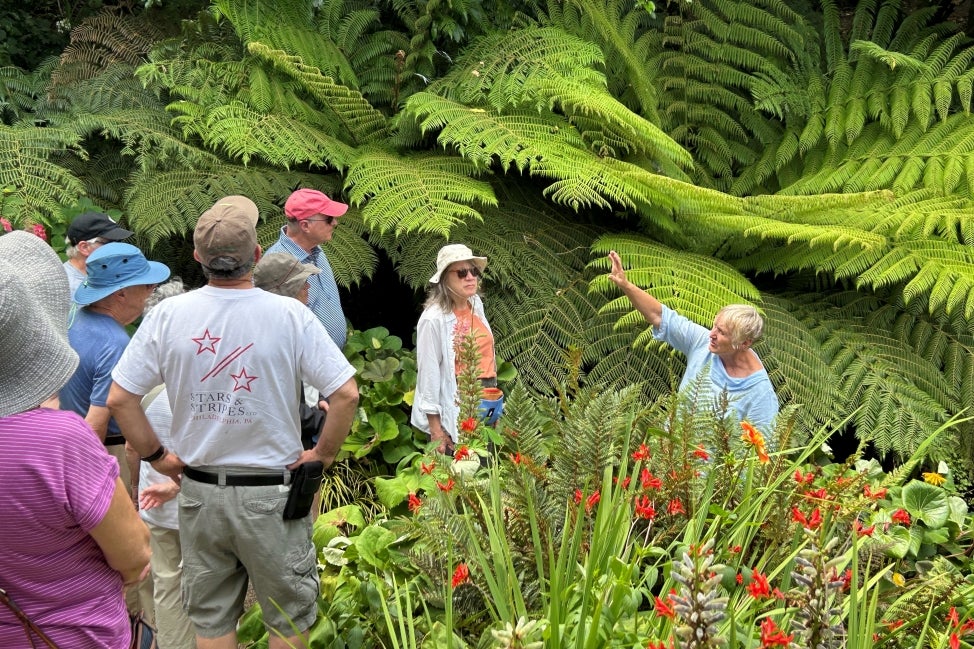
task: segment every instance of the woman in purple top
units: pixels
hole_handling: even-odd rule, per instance
[[[83,419],[73,413],[56,410],[56,399],[51,399],[73,374],[79,360],[66,340],[67,316],[70,301],[66,279],[56,254],[40,239],[23,231],[0,236],[0,492],[0,586],[43,633],[64,649],[125,648],[129,643],[129,624],[122,587],[136,583],[147,573],[149,554],[147,529],[138,516],[119,476],[118,465]],[[0,647],[7,649],[45,645],[36,637],[29,638],[25,628],[7,607],[0,605]]]

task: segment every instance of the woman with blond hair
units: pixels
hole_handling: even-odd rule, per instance
[[[716,402],[722,394],[727,393],[729,407],[740,421],[747,421],[766,435],[772,432],[775,418],[779,409],[778,399],[762,361],[751,347],[763,334],[763,318],[753,306],[739,304],[726,306],[719,311],[710,330],[687,319],[664,305],[647,292],[628,281],[619,256],[614,250],[609,253],[611,263],[610,280],[620,288],[633,305],[652,326],[654,337],[669,344],[686,355],[687,367],[680,385],[680,391],[700,381]],[[701,376],[703,371],[708,372],[704,381]]]

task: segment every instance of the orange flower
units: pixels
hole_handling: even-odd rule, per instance
[[[436,465],[434,461],[428,465],[422,462],[421,463],[421,473],[425,475],[431,474],[435,468]]]
[[[576,489],[573,495],[573,500],[576,505],[580,504],[583,498],[583,493],[580,489]]]
[[[650,451],[646,444],[641,444],[638,450],[632,453],[632,459],[638,461],[649,459],[650,455]]]
[[[468,566],[464,563],[459,563],[453,574],[451,582],[452,588],[456,588],[462,584],[467,583],[470,579]]]
[[[742,420],[741,425],[743,432],[741,437],[742,441],[748,444],[754,448],[761,463],[767,463],[770,459],[766,451],[765,444],[765,440],[761,433],[752,425],[748,422]]]
[[[667,508],[667,513],[673,515],[679,514],[681,513],[686,514],[683,503],[680,499],[673,499],[668,502]]]
[[[819,508],[815,508],[810,516],[806,517],[797,507],[792,507],[792,520],[801,524],[803,527],[814,530],[818,528],[822,521],[821,513]]]
[[[456,448],[454,452],[454,460],[460,461],[471,458],[471,453],[468,447],[463,445]]]
[[[904,525],[910,525],[911,519],[909,513],[901,508],[892,514],[891,518],[892,522],[897,523]]]
[[[453,489],[455,485],[455,481],[451,478],[445,483],[437,482],[437,486],[441,491],[445,492],[449,492]]]
[[[868,483],[863,486],[863,494],[867,497],[873,500],[878,500],[883,498],[887,495],[888,491],[886,488],[880,488],[875,491],[873,491],[871,487]]]
[[[415,513],[419,510],[422,505],[421,499],[414,493],[410,493],[408,497],[408,508],[410,512]]]
[[[709,460],[709,455],[702,445],[698,445],[696,449],[692,453],[694,457],[701,459],[705,461]]]
[[[477,429],[478,423],[476,419],[472,417],[465,419],[460,425],[462,431],[469,432],[473,432]]]

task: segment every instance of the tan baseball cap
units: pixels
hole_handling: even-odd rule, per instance
[[[255,267],[254,272],[254,285],[266,291],[287,297],[296,297],[311,275],[320,273],[320,269],[310,264],[305,264],[291,254],[285,253],[270,253],[262,257]]]
[[[231,270],[245,264],[252,258],[257,245],[256,225],[260,216],[256,204],[247,197],[235,195],[221,198],[208,210],[201,215],[196,225],[194,233],[194,245],[201,262],[205,267],[212,268],[214,260],[223,257],[236,263],[232,266],[217,268],[217,270]]]

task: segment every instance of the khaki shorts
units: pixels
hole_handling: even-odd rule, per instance
[[[235,631],[238,619],[242,614],[249,576],[262,609],[265,624],[272,636],[275,629],[287,637],[295,635],[294,628],[304,633],[316,620],[319,583],[315,550],[311,540],[312,518],[284,521],[282,515],[289,488],[283,485],[234,487],[205,484],[184,477],[179,498],[179,521],[183,560],[182,595],[184,606],[199,635],[206,638],[220,637]]]

